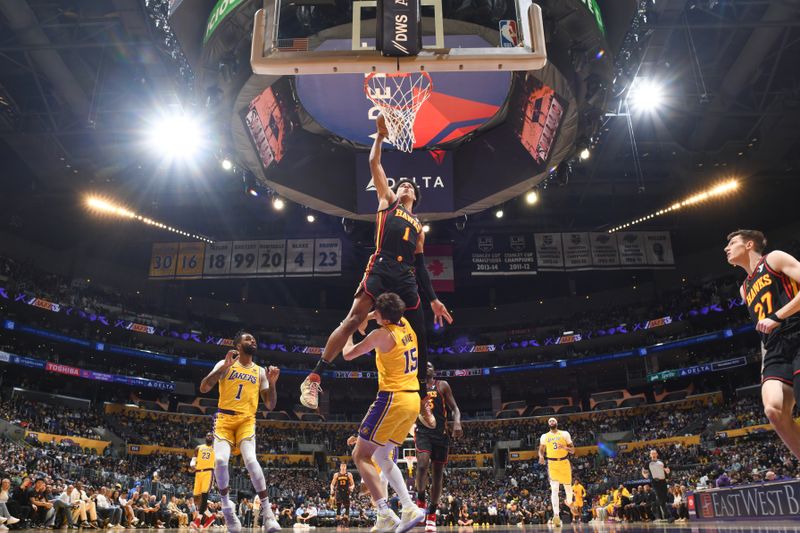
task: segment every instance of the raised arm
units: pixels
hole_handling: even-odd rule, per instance
[[[456,402],[451,388],[448,382],[444,381],[440,381],[439,384],[441,392],[444,396],[448,408],[452,414],[453,422],[452,435],[454,439],[458,439],[463,435],[463,431],[461,421],[461,415],[460,410]]]
[[[381,163],[382,148],[382,144],[388,133],[383,115],[379,115],[376,121],[377,133],[370,152],[369,161],[372,180],[375,188],[379,203],[379,210],[385,209],[390,205],[394,203],[396,199],[396,195],[389,186],[387,177]]]
[[[277,391],[276,384],[280,374],[280,369],[275,366],[269,366],[266,371],[262,368],[260,395],[263,402],[269,411],[274,410],[277,402]]]
[[[204,394],[211,390],[227,372],[230,368],[235,363],[239,355],[237,350],[231,350],[227,352],[224,361],[220,361],[208,375],[201,381],[200,388],[200,392]]]
[[[369,335],[357,344],[353,344],[352,334],[346,343],[343,352],[343,358],[348,361],[352,360],[372,351],[378,347],[385,351],[389,350],[394,346],[395,342],[392,336],[385,329],[382,328],[371,331]]]

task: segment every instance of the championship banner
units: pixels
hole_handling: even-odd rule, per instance
[[[564,266],[564,256],[562,238],[561,233],[537,233],[534,235],[538,269],[542,271],[555,270],[563,270]]]
[[[453,245],[427,245],[425,248],[425,255],[426,269],[428,270],[434,290],[438,292],[454,292],[455,288],[454,277],[453,254]]]
[[[582,233],[562,233],[562,239],[564,258],[564,265],[567,269],[576,270],[586,270],[592,268],[590,245],[588,233],[580,232]]]
[[[471,276],[514,275],[536,275],[536,264],[533,239],[529,235],[519,234],[506,234],[504,235],[478,235],[472,245],[471,260],[472,265],[471,270]]]
[[[616,232],[620,259],[620,263],[623,268],[631,268],[644,267],[647,263],[647,256],[642,232]]]
[[[617,239],[615,232],[610,234],[605,232],[599,233],[592,232],[590,235],[590,242],[593,267],[619,267],[620,263],[619,254]]]
[[[742,485],[698,491],[688,496],[689,509],[694,518],[702,520],[739,520],[743,519],[764,520],[787,520],[796,521],[800,511],[800,480],[793,479],[787,481],[765,482],[749,485]]]

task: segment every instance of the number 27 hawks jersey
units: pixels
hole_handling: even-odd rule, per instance
[[[753,272],[745,280],[743,284],[745,300],[751,319],[755,322],[762,320],[788,303],[798,292],[798,284],[785,274],[774,271],[768,264],[765,255],[759,262]],[[793,316],[785,319],[781,325],[768,335],[760,333],[765,346],[773,342],[777,335],[783,335],[800,330],[800,317]]]

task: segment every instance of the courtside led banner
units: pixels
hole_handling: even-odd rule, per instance
[[[699,491],[689,495],[687,501],[690,512],[694,518],[702,520],[739,520],[743,519],[760,520],[797,520],[800,515],[800,480],[789,480],[780,482],[768,482]]]

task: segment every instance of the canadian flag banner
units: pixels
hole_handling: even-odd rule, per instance
[[[426,267],[430,276],[434,290],[438,292],[454,292],[455,288],[454,284],[453,245],[425,245],[425,255]]]

